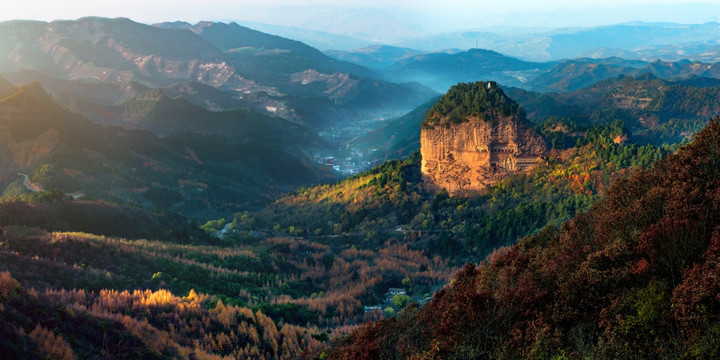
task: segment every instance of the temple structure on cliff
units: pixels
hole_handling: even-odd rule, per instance
[[[545,142],[527,123],[521,116],[522,112],[516,111],[504,112],[496,111],[490,106],[481,113],[476,112],[465,114],[452,113],[453,116],[462,116],[462,121],[433,121],[444,125],[423,126],[421,134],[422,173],[427,184],[438,190],[444,188],[452,195],[465,195],[480,192],[509,174],[528,171],[541,161],[547,150]],[[489,101],[501,95],[505,102],[510,101],[498,87]],[[431,108],[426,116],[442,118],[443,114],[433,113]],[[474,97],[489,95],[473,93]],[[486,83],[476,83],[485,88]]]

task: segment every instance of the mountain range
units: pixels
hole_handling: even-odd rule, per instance
[[[418,84],[396,84],[379,79],[374,71],[351,63],[338,61],[303,43],[267,34],[235,24],[204,22],[193,25],[181,22],[144,25],[123,18],[111,19],[91,17],[72,21],[37,22],[15,21],[0,23],[0,47],[5,55],[0,60],[0,74],[19,86],[34,82],[32,93],[42,98],[39,109],[46,109],[45,117],[63,107],[63,117],[81,120],[67,110],[115,131],[88,126],[88,132],[114,132],[111,136],[127,136],[119,129],[148,131],[136,133],[158,149],[147,152],[154,162],[167,164],[169,173],[149,187],[161,189],[173,199],[162,204],[188,215],[224,209],[226,214],[260,204],[276,194],[296,186],[338,176],[320,165],[325,156],[346,157],[342,139],[333,134],[320,135],[328,126],[350,138],[358,135],[344,130],[357,128],[357,122],[412,108],[433,96],[435,92]],[[93,170],[72,168],[93,180],[89,185],[67,177],[70,168],[57,163],[62,157],[46,161],[57,168],[53,178],[42,184],[45,188],[57,187],[68,192],[83,189],[89,195],[158,206],[135,192],[143,177],[130,186],[130,179],[110,181]],[[23,167],[10,169],[34,175],[38,162],[17,162]],[[238,179],[243,185],[210,186],[228,176]],[[138,168],[131,162],[114,164],[116,173]],[[3,79],[4,96],[10,96],[17,90]],[[262,155],[236,156],[265,147]],[[207,186],[220,192],[205,197]],[[37,127],[49,127],[53,124],[43,123]],[[205,201],[203,207],[194,201]]]
[[[103,93],[94,93],[81,99],[86,101],[121,102],[137,94],[132,92],[136,82],[148,87],[163,87],[191,82],[198,82],[224,91],[246,102],[260,102],[259,107],[277,109],[266,96],[256,96],[263,93],[289,108],[288,113],[292,113],[293,98],[309,98],[324,110],[314,113],[341,111],[356,118],[362,113],[395,108],[409,108],[429,98],[433,92],[418,85],[397,85],[378,80],[371,70],[349,63],[337,61],[302,43],[266,34],[234,24],[214,23],[166,23],[153,26],[136,23],[126,19],[85,18],[74,21],[57,21],[50,23],[23,21],[13,21],[0,24],[0,47],[5,55],[0,61],[0,73],[20,73],[7,76],[18,82],[53,81],[45,78],[29,78],[25,73],[30,69],[55,79],[80,83],[78,87],[100,82],[124,95],[120,97],[95,99]],[[305,123],[316,123],[314,118],[302,118]],[[82,91],[75,95],[87,95]]]
[[[675,61],[685,59],[709,62],[718,62],[718,45],[716,40],[720,29],[720,24],[713,22],[698,24],[659,23],[645,22],[629,22],[619,24],[583,27],[579,26],[552,29],[544,28],[534,28],[481,27],[477,30],[455,31],[431,35],[390,43],[390,45],[415,49],[427,52],[432,52],[445,49],[463,49],[480,48],[492,50],[529,61],[554,61],[583,57],[602,58],[616,56],[630,59]]]
[[[669,79],[680,79],[692,76],[718,78],[718,63],[712,58],[711,62],[693,61],[685,59],[674,61],[629,59],[613,56],[598,58],[583,57],[559,61],[539,62],[525,61],[490,50],[480,49],[472,49],[464,51],[423,52],[416,50],[383,46],[385,47],[368,47],[350,52],[326,52],[332,56],[376,68],[387,80],[419,82],[440,91],[445,91],[451,86],[459,82],[470,82],[480,80],[493,80],[505,86],[511,86],[539,92],[568,92],[590,86],[599,81],[620,75],[637,76],[644,73],[650,73],[658,77]]]
[[[443,35],[448,47],[375,45],[319,32],[284,29],[333,41],[351,41],[362,49],[321,51],[304,43],[229,22],[171,22],[148,25],[128,20],[91,17],[69,21],[12,21],[0,23],[0,354],[14,358],[297,358],[320,359],[385,358],[716,358],[720,329],[717,276],[720,73],[712,54],[718,25],[629,24],[577,29],[485,30]],[[515,47],[527,55],[452,45],[472,39]],[[646,59],[675,51],[705,52],[699,57]],[[398,17],[397,33],[409,31]],[[368,9],[353,21],[367,19]]]
[[[268,32],[312,44],[331,56],[358,63],[353,57],[363,57],[362,53],[371,48],[387,47],[413,49],[412,52],[432,53],[455,49],[456,52],[476,48],[488,49],[527,61],[557,61],[585,57],[597,59],[616,57],[649,61],[658,60],[669,61],[688,60],[714,63],[720,61],[717,40],[719,25],[714,22],[699,24],[632,22],[601,26],[548,28],[544,27],[531,28],[481,27],[474,30],[452,31],[426,35],[398,41],[380,42],[315,31],[301,31],[296,28],[256,23],[246,23]],[[373,63],[365,62],[364,66],[374,68]]]

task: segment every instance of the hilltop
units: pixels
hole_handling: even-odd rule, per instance
[[[469,118],[474,117],[487,121],[496,120],[498,116],[510,116],[525,117],[518,105],[506,95],[495,81],[488,82],[462,83],[453,86],[427,111],[421,124],[421,128],[428,129],[440,126],[450,127],[451,125],[469,121]]]
[[[422,161],[422,171],[425,181],[435,189],[444,189],[451,194],[466,194],[483,190],[507,176],[519,172],[529,172],[541,159],[547,150],[544,140],[531,128],[524,118],[524,114],[517,104],[505,95],[495,82],[477,82],[472,84],[459,84],[454,86],[434,105],[428,110],[421,125],[422,129],[420,138]]]

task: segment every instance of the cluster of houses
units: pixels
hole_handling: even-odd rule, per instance
[[[382,311],[382,307],[379,305],[373,305],[371,306],[363,306],[365,314],[366,313],[374,311]]]
[[[383,301],[384,304],[392,303],[393,297],[397,295],[407,295],[406,290],[401,288],[389,288],[387,292],[385,293],[385,297]],[[382,310],[382,305],[376,305],[372,306],[363,306],[365,312],[378,311]]]
[[[384,299],[382,303],[387,305],[392,303],[393,297],[397,295],[407,295],[406,289],[401,288],[389,288],[385,295]],[[363,306],[365,313],[376,311],[382,311],[383,309],[382,305],[373,305],[369,306],[365,305],[367,306]],[[424,306],[428,302],[432,300],[432,296],[427,297],[427,298],[416,301],[420,306]]]
[[[315,156],[316,160],[326,166],[330,167],[344,175],[348,176],[357,174],[370,168],[373,166],[373,162],[367,161],[354,161],[350,156],[344,160],[336,159],[335,157],[329,156],[322,159],[316,154]]]
[[[389,288],[385,295],[385,299],[384,302],[388,302],[386,303],[392,302],[394,296],[399,295],[407,295],[406,290],[401,288]]]

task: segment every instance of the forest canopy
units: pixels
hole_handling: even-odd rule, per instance
[[[507,116],[516,115],[524,119],[524,113],[517,103],[510,99],[494,81],[483,82],[483,81],[472,83],[460,83],[451,87],[449,91],[434,105],[427,112],[421,124],[424,129],[461,123],[467,121],[467,117],[478,117],[490,121],[498,115]]]

